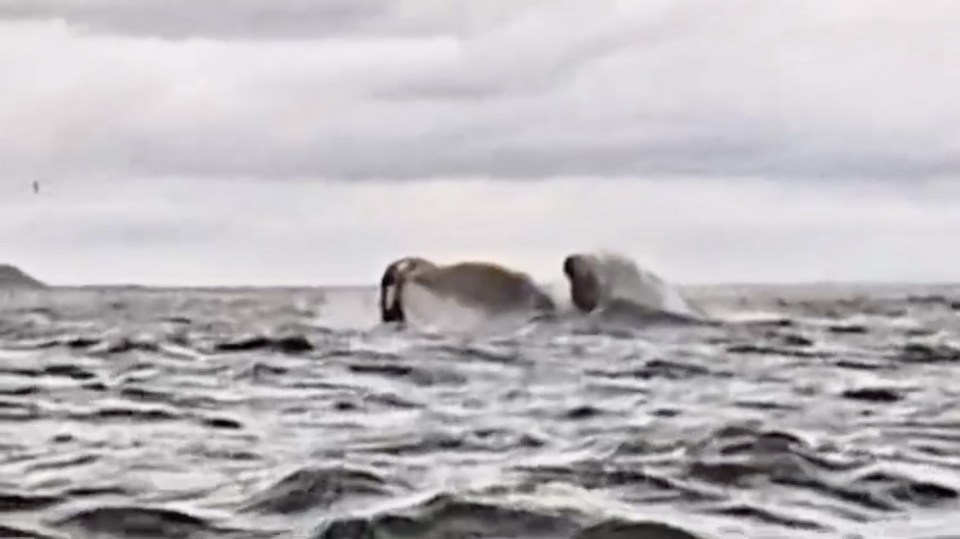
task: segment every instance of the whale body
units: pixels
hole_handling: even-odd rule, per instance
[[[445,307],[472,310],[476,316],[491,317],[510,314],[532,314],[554,312],[556,305],[552,298],[537,285],[529,275],[489,262],[469,261],[440,265],[421,257],[412,256],[399,259],[388,265],[381,278],[379,300],[381,321],[389,323],[408,323],[415,311],[424,316],[424,310],[435,310]]]
[[[621,254],[609,251],[571,253],[563,260],[563,272],[568,282],[571,302],[578,311],[585,314],[596,313],[609,316],[634,318],[641,322],[660,321],[688,322],[707,321],[710,317],[703,309],[688,299],[653,272],[641,268],[631,259]]]

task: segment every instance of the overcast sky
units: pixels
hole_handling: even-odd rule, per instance
[[[668,279],[682,282],[828,280],[960,280],[960,32],[960,3],[953,0],[645,0],[471,0],[139,0],[0,0],[0,257],[54,283],[131,282],[166,284],[372,283],[392,258],[415,253],[445,261],[483,257],[518,267],[546,280],[558,278],[562,257],[570,251],[606,247],[627,252]],[[29,191],[33,179],[42,182],[39,197]]]

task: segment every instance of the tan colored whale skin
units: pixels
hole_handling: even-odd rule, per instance
[[[380,313],[382,322],[405,322],[403,299],[405,285],[415,283],[432,291],[466,304],[481,305],[489,310],[501,312],[527,308],[540,311],[552,311],[556,308],[553,300],[535,284],[527,274],[509,269],[493,263],[472,261],[462,262],[446,265],[439,265],[421,257],[412,256],[393,261],[384,271],[380,285]]]

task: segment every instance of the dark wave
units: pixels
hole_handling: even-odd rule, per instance
[[[222,342],[215,345],[214,350],[218,352],[243,352],[264,350],[295,354],[311,351],[315,348],[310,341],[305,337],[301,335],[295,335],[291,336],[277,337],[255,336],[233,341]]]
[[[336,519],[318,529],[312,537],[316,539],[344,539],[376,537],[414,538],[419,537],[495,538],[508,537],[590,539],[622,539],[640,537],[647,539],[701,539],[700,537],[671,524],[653,521],[636,521],[612,519],[591,523],[589,518],[577,511],[566,509],[547,510],[471,499],[448,494],[441,494],[402,510],[381,513],[367,518],[346,518]]]
[[[262,513],[290,514],[326,508],[346,498],[355,497],[386,497],[393,492],[392,484],[373,471],[342,467],[311,467],[297,470],[289,474],[276,483],[257,495],[245,505],[245,509]]]
[[[940,343],[929,343],[912,342],[904,345],[901,349],[894,357],[898,360],[908,362],[925,363],[948,362],[956,362],[960,361],[960,348],[950,344]]]
[[[63,536],[50,534],[21,527],[12,526],[0,523],[0,537],[4,537],[6,539],[64,539]]]
[[[375,537],[381,536],[394,537],[569,537],[575,533],[577,528],[576,517],[566,515],[560,511],[546,512],[466,499],[443,493],[405,510],[386,512],[364,519],[355,518],[337,519],[318,530],[312,537],[319,539],[341,539]]]
[[[106,506],[82,510],[55,522],[55,527],[76,533],[91,534],[121,538],[154,538],[158,537],[171,538],[218,537],[225,536],[228,531],[215,525],[208,520],[179,510],[130,506]]]
[[[631,539],[635,538],[654,539],[701,539],[701,537],[688,532],[671,524],[647,521],[609,520],[582,529],[575,535],[573,539]]]

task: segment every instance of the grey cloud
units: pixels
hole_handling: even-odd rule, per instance
[[[466,181],[405,182],[386,187],[374,182],[270,183],[257,179],[88,182],[82,185],[54,183],[43,197],[0,195],[0,240],[5,257],[55,282],[132,281],[163,283],[375,283],[386,262],[413,253],[439,260],[490,259],[527,271],[546,281],[563,280],[558,261],[572,250],[606,247],[623,252],[672,281],[839,279],[923,280],[956,278],[957,265],[948,247],[960,225],[960,185],[946,180],[919,187],[896,182],[855,181],[822,183],[746,180],[679,179],[675,181],[583,178],[520,185],[512,182]]]
[[[7,215],[2,221],[4,225],[0,230],[0,238],[7,247],[25,243],[25,238],[36,248],[58,249],[111,248],[136,249],[141,248],[148,249],[166,246],[181,246],[216,239],[222,242],[232,240],[240,235],[242,224],[199,214],[178,215],[174,213],[153,213],[136,202],[129,210],[108,207],[64,208],[55,214],[52,207],[43,213],[35,211],[29,212],[29,218],[17,219],[15,215]],[[52,192],[57,192],[58,187],[51,187]],[[8,214],[15,213],[7,209]]]
[[[216,0],[197,2],[186,0],[144,0],[133,2],[117,0],[9,0],[0,7],[0,17],[16,19],[62,19],[80,28],[101,32],[113,32],[137,35],[153,35],[171,38],[206,36],[235,37],[283,37],[310,36],[354,31],[389,14],[389,3],[382,0],[343,0],[316,2],[305,0],[276,0],[272,2]]]
[[[267,2],[259,0],[138,0],[134,2],[122,0],[6,0],[0,7],[0,18],[30,20],[61,19],[79,28],[95,32],[157,36],[172,39],[200,37],[243,39],[314,38],[324,36],[440,33],[454,31],[466,32],[510,16],[510,12],[522,12],[525,8],[507,0],[484,0],[467,4],[437,0],[271,0]]]
[[[0,67],[9,75],[0,99],[0,175],[237,176],[383,179],[455,176],[516,177],[653,175],[883,177],[943,176],[960,173],[960,140],[953,134],[960,112],[955,96],[960,88],[951,60],[960,54],[960,40],[949,21],[960,22],[960,4],[927,0],[907,6],[890,0],[833,2],[822,0],[776,3],[736,0],[718,4],[697,0],[645,3],[573,0],[516,3],[394,0],[303,1],[251,2],[219,2],[84,0],[20,0],[0,8],[8,17],[29,17],[35,26],[5,26],[13,43],[7,50],[34,50],[35,63],[60,67],[41,75],[20,57],[0,51]],[[141,35],[204,36],[205,40],[148,40]],[[108,34],[74,34],[73,25],[98,29]],[[46,17],[64,19],[66,26],[38,22]],[[298,38],[294,40],[253,40],[265,36]]]

